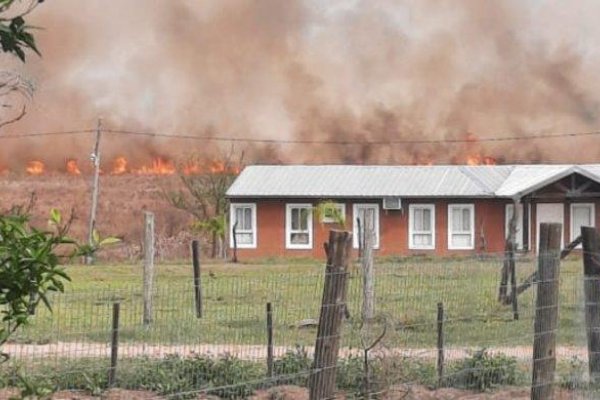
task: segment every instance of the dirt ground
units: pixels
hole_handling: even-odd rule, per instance
[[[380,398],[386,400],[502,400],[506,399],[515,400],[530,400],[530,392],[528,388],[508,388],[482,393],[450,388],[444,388],[436,390],[431,390],[423,386],[396,386],[391,388],[388,393],[382,394]],[[54,400],[146,400],[163,398],[153,393],[145,391],[135,391],[119,389],[112,389],[99,396],[93,396],[77,392],[62,391],[54,394],[50,399]],[[308,389],[295,386],[280,386],[265,390],[257,391],[254,396],[250,397],[251,400],[309,400]],[[555,389],[555,400],[568,400],[582,398],[575,392],[559,389]],[[6,400],[18,394],[16,390],[2,389],[0,393],[0,400]],[[208,400],[219,399],[214,396],[199,395],[197,399]],[[342,393],[336,395],[336,399],[346,399]]]

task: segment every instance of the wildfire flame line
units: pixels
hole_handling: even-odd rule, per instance
[[[122,155],[112,160],[110,168],[104,168],[111,175],[117,176],[129,174],[134,175],[173,175],[180,171],[184,174],[189,175],[208,173],[229,173],[238,174],[240,170],[239,166],[226,166],[223,162],[214,160],[203,162],[188,162],[178,167],[174,161],[161,157],[153,158],[150,164],[138,166],[132,166],[128,159]],[[40,160],[32,160],[26,163],[25,171],[28,175],[35,176],[39,176],[47,173],[48,169],[45,163]],[[63,171],[70,175],[79,176],[82,172],[77,159],[70,158],[65,161],[65,165]],[[6,168],[0,168],[0,173],[7,173],[10,171]]]

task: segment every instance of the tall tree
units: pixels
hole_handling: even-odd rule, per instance
[[[226,235],[227,207],[226,191],[234,180],[242,164],[243,155],[236,159],[233,149],[228,153],[220,155],[218,159],[206,160],[205,156],[193,156],[179,167],[179,174],[183,188],[179,190],[165,192],[166,199],[175,207],[191,214],[195,219],[194,227],[210,236],[211,248],[211,257],[224,256],[224,249]]]

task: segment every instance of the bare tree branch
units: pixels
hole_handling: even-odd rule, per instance
[[[24,117],[26,113],[26,106],[23,106],[19,114],[15,117],[11,119],[4,121],[0,121],[0,128],[7,125],[18,121]]]

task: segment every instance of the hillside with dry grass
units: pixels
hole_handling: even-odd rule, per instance
[[[191,220],[187,214],[171,206],[163,196],[163,192],[179,188],[180,180],[176,175],[162,176],[147,176],[133,175],[111,176],[101,176],[97,220],[97,228],[102,236],[110,235],[122,238],[122,243],[114,248],[104,251],[101,258],[117,261],[133,261],[139,257],[141,244],[143,215],[144,210],[154,212],[156,217],[157,255],[160,259],[177,259],[187,255],[191,235],[189,227]],[[73,209],[75,216],[71,230],[71,235],[84,241],[87,236],[91,197],[91,177],[82,175],[76,176],[64,174],[46,174],[42,176],[30,176],[14,174],[0,175],[0,210],[6,210],[15,205],[28,204],[33,193],[35,198],[32,210],[33,224],[39,227],[45,227],[50,208],[58,208],[67,216]]]

